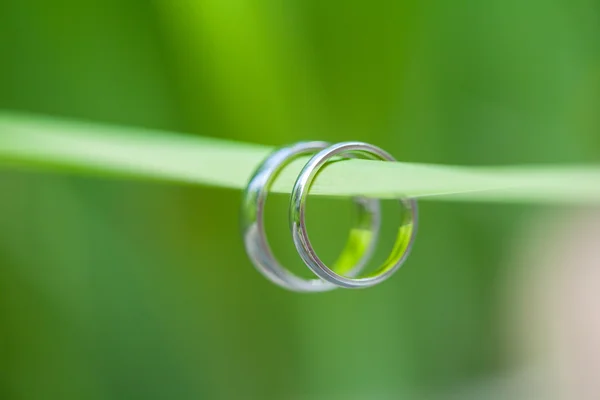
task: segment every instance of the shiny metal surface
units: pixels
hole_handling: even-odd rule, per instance
[[[335,289],[336,285],[318,278],[314,279],[305,279],[294,274],[280,264],[273,254],[268,242],[264,227],[264,209],[269,189],[278,175],[290,162],[299,157],[314,154],[330,145],[325,142],[302,142],[279,149],[273,153],[260,165],[252,176],[243,195],[241,215],[241,228],[246,252],[258,271],[275,284],[290,290],[300,292],[320,292]],[[372,254],[376,244],[380,225],[380,213],[379,200],[356,197],[354,201],[357,218],[346,245],[334,267],[338,272],[353,276],[361,271]]]
[[[391,253],[384,263],[374,272],[366,276],[355,278],[349,275],[345,275],[326,266],[317,255],[309,239],[305,222],[305,216],[307,197],[315,178],[320,170],[335,156],[352,157],[389,161],[396,161],[391,155],[376,146],[360,142],[344,142],[330,146],[314,155],[303,168],[293,188],[290,206],[290,225],[295,245],[302,259],[313,272],[322,279],[336,285],[346,288],[360,288],[369,287],[384,281],[397,271],[404,262],[409,254],[413,244],[417,229],[418,221],[418,213],[416,199],[399,199],[400,205],[405,209],[402,215],[397,238]],[[357,225],[361,231],[360,235],[369,236],[369,224],[365,221]]]

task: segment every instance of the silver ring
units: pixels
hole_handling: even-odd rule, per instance
[[[396,161],[390,154],[375,146],[360,142],[343,142],[331,146],[315,154],[308,162],[302,170],[293,188],[290,206],[290,225],[295,246],[304,262],[317,276],[326,281],[345,288],[362,288],[375,285],[385,280],[398,270],[409,254],[415,238],[418,222],[418,213],[416,200],[408,198],[400,199],[400,204],[407,212],[403,212],[398,235],[392,251],[384,264],[373,273],[364,277],[354,278],[350,276],[341,274],[328,267],[320,260],[311,244],[307,232],[305,221],[305,212],[307,196],[317,174],[333,156],[357,157],[388,161]]]
[[[306,279],[299,277],[283,267],[274,256],[268,243],[264,227],[264,208],[269,189],[278,175],[290,162],[299,157],[314,154],[330,145],[325,142],[302,142],[282,148],[274,152],[259,166],[250,179],[243,196],[241,216],[241,226],[246,252],[258,271],[275,284],[290,290],[300,292],[318,292],[336,289],[336,285],[318,278],[314,279]],[[336,270],[353,276],[361,271],[372,254],[377,241],[380,224],[380,211],[379,200],[357,197],[353,199],[357,210],[358,219],[351,231],[348,243],[336,263]]]

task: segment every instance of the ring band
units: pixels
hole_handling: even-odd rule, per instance
[[[330,146],[325,142],[302,142],[279,149],[273,153],[259,166],[250,179],[243,197],[241,216],[241,225],[244,243],[247,254],[259,272],[275,284],[290,290],[300,292],[318,292],[336,289],[336,285],[318,278],[314,279],[304,279],[292,273],[281,265],[274,256],[268,243],[264,227],[264,208],[269,189],[278,175],[290,162],[299,157],[313,154]],[[357,211],[358,218],[352,230],[347,244],[339,258],[335,269],[352,276],[361,271],[374,251],[378,236],[380,224],[380,213],[379,200],[355,196],[354,201]]]
[[[408,198],[400,199],[400,205],[408,212],[403,212],[399,231],[392,252],[380,268],[368,276],[355,278],[338,273],[325,265],[317,255],[308,237],[305,221],[305,212],[308,193],[318,173],[333,156],[357,157],[387,161],[396,161],[391,155],[376,146],[360,142],[343,142],[331,146],[315,154],[304,167],[297,179],[293,189],[290,205],[290,225],[295,246],[301,257],[310,269],[320,278],[333,284],[346,288],[361,288],[373,286],[385,280],[398,270],[406,259],[412,247],[416,233],[418,222],[418,213],[416,200]]]

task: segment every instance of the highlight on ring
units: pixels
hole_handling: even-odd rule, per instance
[[[380,200],[357,196],[352,199],[356,215],[347,243],[332,269],[320,259],[311,243],[306,225],[306,206],[308,195],[319,171],[333,158],[358,158],[388,162],[396,161],[392,156],[379,147],[364,142],[343,142],[334,144],[318,141],[308,142],[300,142],[280,148],[269,155],[258,167],[251,177],[243,194],[241,213],[241,228],[246,253],[258,271],[266,278],[280,287],[297,292],[321,292],[339,288],[355,289],[373,286],[390,278],[405,262],[413,246],[418,224],[418,208],[415,198],[402,198],[397,200],[404,212],[399,222],[398,234],[391,252],[384,263],[371,273],[364,273],[366,266],[371,259],[379,239],[381,224],[381,213]],[[315,277],[307,280],[293,273],[278,261],[271,250],[264,227],[264,211],[268,192],[280,172],[294,160],[307,155],[312,156],[299,173],[292,190],[289,206],[290,233],[299,256]]]

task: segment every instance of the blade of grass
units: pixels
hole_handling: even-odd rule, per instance
[[[253,170],[273,149],[271,147],[137,128],[71,121],[16,112],[0,111],[0,164],[22,168],[99,175],[243,189]],[[467,167],[384,162],[364,160],[348,160],[330,164],[320,175],[311,193],[316,195],[335,196],[363,195],[384,198],[394,198],[403,196],[468,201],[506,201],[564,203],[587,203],[600,202],[600,166],[579,166]],[[284,171],[273,187],[273,192],[288,193],[305,160],[298,160]]]

